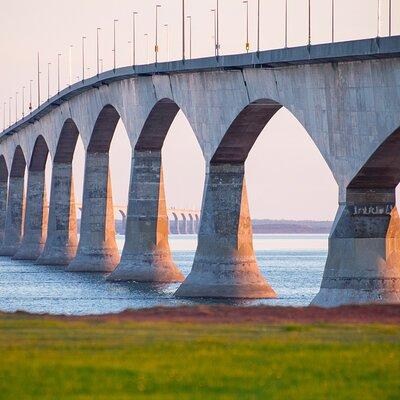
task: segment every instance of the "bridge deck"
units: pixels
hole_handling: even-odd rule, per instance
[[[258,53],[249,53],[216,57],[211,57],[181,61],[183,60],[153,64],[124,67],[108,71],[67,87],[24,118],[15,123],[0,134],[0,141],[5,137],[14,133],[35,122],[48,113],[54,108],[85,91],[116,81],[134,77],[161,74],[208,71],[213,70],[223,70],[249,68],[275,68],[285,66],[323,63],[356,61],[361,60],[400,57],[400,36],[391,36],[393,37],[376,38],[307,46],[269,50]]]

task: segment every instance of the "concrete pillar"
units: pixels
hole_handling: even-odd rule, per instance
[[[175,235],[180,233],[179,228],[179,221],[176,215],[177,214],[173,214],[173,218],[170,222],[170,233]]]
[[[108,153],[94,153],[88,152],[86,156],[83,199],[83,204],[80,234],[80,239],[76,257],[69,265],[67,270],[74,272],[109,272],[113,271],[118,263],[120,258],[115,239],[115,225],[112,196],[111,183],[109,172],[109,157]]]
[[[6,181],[0,181],[0,243],[3,243],[4,239],[4,237],[6,218],[7,202],[8,182]]]
[[[179,225],[179,233],[185,235],[187,234],[187,220],[185,215],[183,214],[181,214],[181,221],[180,219],[178,223]]]
[[[76,254],[78,242],[77,233],[77,227],[75,201],[72,168],[72,163],[58,163],[54,162],[52,174],[51,194],[49,214],[48,233],[46,243],[43,252],[37,261],[37,264],[44,265],[57,265],[66,266],[73,260]]]
[[[187,234],[191,235],[194,234],[195,234],[195,225],[193,217],[190,213],[188,216],[187,223]]]
[[[244,173],[244,164],[219,164],[210,166],[206,176],[205,191],[203,202],[202,218],[198,240],[198,245],[192,269],[189,275],[175,294],[180,297],[246,298],[272,298],[277,296],[260,272],[256,260],[252,242],[252,227],[249,213]]]
[[[44,247],[47,235],[48,212],[45,183],[45,171],[30,170],[28,174],[28,182],[27,191],[26,210],[24,226],[24,232],[21,244],[18,249],[13,258],[17,260],[36,260],[42,252]]]
[[[331,307],[346,304],[375,303],[400,303],[400,222],[398,213],[395,207],[395,190],[358,190],[354,189],[348,191],[346,201],[340,205],[329,240],[329,251],[320,291],[314,299],[312,305]]]
[[[14,176],[11,175],[9,181],[5,227],[4,232],[4,240],[0,250],[0,256],[13,256],[16,252],[21,242],[23,226],[24,202],[24,177]]]
[[[146,151],[135,151],[132,161],[131,183],[130,188],[125,245],[120,263],[114,272],[107,278],[114,281],[166,282],[179,282],[183,280],[183,276],[172,260],[168,239],[168,221],[165,198],[162,166],[161,159],[161,151]]]

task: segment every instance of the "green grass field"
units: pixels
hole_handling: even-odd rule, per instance
[[[53,320],[16,315],[0,317],[0,399],[56,399],[108,399],[185,399],[190,400],[203,399],[294,399],[298,400],[329,399],[398,400],[400,396],[400,326],[286,325],[281,326],[156,323],[74,321]]]

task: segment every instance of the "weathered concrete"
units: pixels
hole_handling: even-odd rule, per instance
[[[48,212],[45,183],[45,170],[41,171],[29,171],[28,178],[26,209],[23,238],[20,246],[12,259],[21,260],[36,260],[42,252],[46,241],[47,233]]]
[[[111,183],[109,171],[109,157],[108,153],[93,153],[87,152],[86,157],[84,183],[82,216],[81,223],[80,238],[77,253],[75,258],[69,265],[67,270],[73,272],[110,272],[114,270],[120,259],[118,250],[115,239],[115,225],[113,207]]]
[[[168,239],[168,219],[166,209],[162,166],[161,159],[161,151],[150,150],[148,151],[135,151],[132,160],[132,168],[125,244],[120,263],[116,269],[107,279],[117,281],[159,282],[183,282],[183,276],[172,260]]]
[[[181,214],[178,222],[179,226],[179,233],[185,235],[188,233],[187,220],[186,216],[185,214]]]
[[[170,221],[170,233],[173,234],[178,234],[180,233],[179,224],[179,220],[176,214],[174,213],[172,213],[172,217],[173,217]]]
[[[4,239],[3,243],[0,249],[0,256],[13,256],[16,252],[22,239],[24,210],[24,177],[10,176],[9,182],[7,206]]]
[[[66,266],[73,260],[76,254],[78,245],[77,228],[74,188],[71,163],[54,163],[53,166],[51,193],[47,240],[43,252],[37,261],[37,264],[46,265],[57,265]]]
[[[248,298],[275,298],[276,294],[261,274],[257,264],[252,242],[252,229],[248,206],[247,194],[244,176],[244,164],[219,164],[210,166],[206,177],[205,196],[203,201],[202,218],[198,241],[198,245],[192,270],[175,294],[180,297]]]
[[[6,221],[7,199],[8,188],[8,184],[7,180],[5,181],[0,181],[0,243],[3,243],[4,239],[5,227]]]
[[[329,241],[329,249],[327,262],[320,291],[313,301],[313,305],[332,307],[344,304],[373,303],[400,303],[400,220],[395,204],[395,190],[353,190],[348,193],[347,201],[340,206]]]

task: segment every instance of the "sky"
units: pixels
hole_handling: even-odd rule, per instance
[[[159,4],[159,61],[179,59],[181,55],[181,0],[71,0],[63,2],[51,0],[2,0],[0,18],[0,48],[3,56],[0,65],[0,130],[4,119],[2,104],[13,97],[12,120],[15,119],[15,94],[18,90],[18,114],[22,112],[21,97],[22,86],[29,87],[29,80],[33,80],[33,98],[36,99],[36,53],[40,50],[41,64],[41,90],[44,95],[54,94],[57,87],[57,54],[61,53],[60,64],[61,85],[67,85],[69,80],[69,52],[71,47],[72,81],[81,80],[81,37],[86,35],[86,76],[96,74],[96,28],[100,28],[100,52],[104,70],[111,69],[113,62],[113,21],[117,18],[116,28],[117,48],[117,66],[131,65],[132,12],[137,10],[137,63],[145,63],[154,61],[155,4]],[[246,163],[246,177],[252,218],[333,220],[337,208],[337,185],[329,169],[305,130],[289,111],[282,109],[268,124],[257,141]],[[180,111],[170,130],[163,148],[163,159],[167,205],[182,208],[201,208],[204,180],[204,161],[197,141],[184,115]],[[388,35],[388,0],[380,0],[380,23],[378,24],[378,0],[335,0],[335,41],[372,37]],[[221,54],[244,53],[246,38],[246,10],[242,0],[220,0],[220,32]],[[216,0],[186,0],[186,13],[192,17],[192,58],[210,56],[213,52],[213,21],[211,9],[215,8]],[[114,204],[127,204],[131,156],[129,143],[123,124],[118,124],[110,151]],[[262,50],[282,47],[284,43],[284,14],[285,0],[261,0],[261,38],[260,45]],[[306,45],[308,34],[307,0],[288,0],[288,46]],[[312,43],[331,42],[331,0],[311,0]],[[82,195],[84,159],[84,150],[80,141],[74,159],[75,188],[78,203]],[[256,48],[257,0],[249,0],[249,30],[251,51]],[[400,0],[392,0],[392,35],[400,34]],[[50,63],[50,87],[47,86],[48,63]],[[51,165],[48,161],[47,178],[49,187]],[[8,122],[8,109],[6,109],[6,125]],[[187,23],[187,41],[189,36]]]

